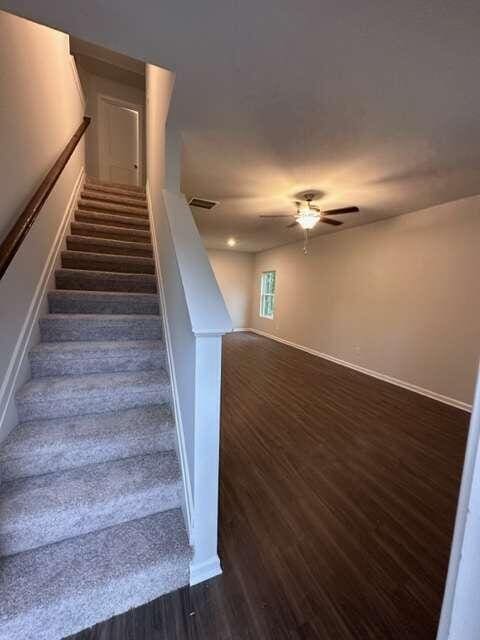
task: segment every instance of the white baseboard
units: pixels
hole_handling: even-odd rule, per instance
[[[14,404],[14,398],[15,392],[27,376],[28,367],[27,356],[31,345],[34,329],[37,324],[39,317],[48,289],[48,285],[66,234],[70,220],[76,208],[76,204],[82,188],[85,176],[85,168],[82,166],[77,178],[58,229],[46,260],[21,329],[2,385],[0,389],[0,440],[4,438],[16,425],[17,416]]]
[[[218,555],[215,556],[199,564],[192,564],[190,568],[190,587],[221,574],[222,570]]]
[[[174,416],[176,428],[176,441],[182,476],[184,492],[182,504],[182,510],[189,538],[190,544],[192,544],[193,532],[193,498],[186,449],[177,382],[172,348],[171,337],[166,309],[165,298],[155,227],[152,215],[151,199],[148,182],[147,180],[146,191],[147,201],[155,264],[160,303],[167,356],[167,361],[172,392],[172,400]]]
[[[370,376],[400,387],[404,388],[419,394],[468,412],[472,412],[472,405],[454,398],[449,397],[416,385],[349,362],[345,361],[333,356],[287,340],[266,332],[252,328],[247,329],[243,329],[243,331],[249,331],[303,351],[357,371]]]
[[[252,329],[248,328],[235,328],[231,331],[236,332],[246,332],[253,331]]]

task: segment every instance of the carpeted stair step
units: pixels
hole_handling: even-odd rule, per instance
[[[2,482],[0,493],[2,516],[0,520],[0,547],[4,557],[96,531],[122,523],[179,507],[181,503],[181,474],[175,451],[167,451],[89,465],[42,475]]]
[[[93,224],[97,224],[130,229],[149,230],[149,221],[146,219],[131,216],[127,216],[120,214],[107,213],[92,211],[77,210],[75,214],[75,222],[84,222]]]
[[[62,252],[61,257],[63,267],[67,268],[105,271],[114,272],[155,274],[155,267],[153,258],[147,257],[131,256],[107,254],[99,254],[87,252],[73,251],[68,250]]]
[[[153,257],[153,252],[152,245],[148,243],[132,242],[102,238],[98,238],[85,236],[77,236],[67,236],[66,243],[68,249],[74,251],[81,251],[119,255],[133,255],[145,257]]]
[[[113,239],[114,240],[121,240],[130,242],[151,243],[151,237],[148,231],[136,229],[117,227],[105,225],[95,224],[84,222],[71,222],[71,234],[74,235]]]
[[[0,464],[2,471],[2,481],[44,474],[96,463],[165,451],[175,450],[175,429],[170,407],[166,404],[125,410],[100,415],[96,414],[65,418],[33,421],[20,424],[10,434],[0,449]]]
[[[19,421],[26,422],[31,420],[66,417],[87,414],[104,413],[137,407],[161,404],[170,400],[170,391],[168,375],[163,369],[150,371],[119,373],[104,373],[73,376],[46,377],[29,381],[16,393],[16,403]]]
[[[145,187],[141,186],[134,185],[122,183],[113,182],[109,182],[96,178],[88,176],[86,180],[84,188],[103,188],[109,190],[118,190],[142,194],[145,194]]]
[[[53,290],[48,293],[49,309],[51,313],[94,314],[144,314],[159,315],[159,303],[157,294],[141,293],[133,293],[69,290]]]
[[[120,194],[100,192],[87,187],[83,191],[81,196],[82,200],[95,200],[99,202],[105,202],[115,204],[121,204],[129,206],[130,205],[135,207],[147,209],[147,204],[145,199],[136,195],[132,197],[130,194],[120,195]]]
[[[143,371],[158,369],[165,366],[165,354],[163,342],[159,340],[132,340],[125,341],[115,340],[99,342],[86,341],[72,342],[43,342],[36,346],[30,351],[29,356],[32,377],[36,378],[48,376],[79,375],[90,373],[112,372]]]
[[[129,214],[133,217],[146,218],[148,219],[148,212],[145,207],[119,204],[115,203],[110,203],[99,200],[92,200],[80,198],[77,206],[79,210],[90,210],[98,212],[104,212],[116,215]]]
[[[143,340],[160,340],[162,336],[161,321],[159,315],[115,314],[47,314],[39,320],[41,340],[45,342],[80,341]]]
[[[116,273],[112,272],[93,271],[70,269],[60,269],[55,272],[56,280],[56,285],[58,289],[97,291],[125,292],[138,293],[156,293],[157,289],[156,280],[156,276],[149,274]]]
[[[186,585],[189,581],[189,566],[191,554],[180,508],[68,540],[4,559],[2,567],[2,599],[0,603],[0,640],[57,640]]]
[[[111,196],[111,195],[131,198],[137,200],[142,204],[146,201],[146,194],[145,190],[138,191],[124,188],[96,184],[86,183],[83,190],[93,193]]]

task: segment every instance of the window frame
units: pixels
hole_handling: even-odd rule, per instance
[[[276,282],[276,270],[268,270],[261,273],[260,290],[260,302],[259,315],[261,318],[268,319],[272,320],[274,318],[275,308]],[[267,288],[267,277],[269,274],[273,274],[273,282],[272,291],[265,291],[265,288]],[[271,315],[265,312],[266,307],[265,303],[267,299],[271,299],[271,305],[269,305],[271,309]]]

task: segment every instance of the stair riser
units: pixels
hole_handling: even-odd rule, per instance
[[[127,242],[151,243],[151,237],[149,232],[138,230],[124,229],[120,227],[111,227],[99,225],[94,225],[87,223],[80,223],[72,222],[71,227],[72,235],[77,235],[98,238],[104,238],[114,240],[129,241]]]
[[[152,259],[144,258],[130,259],[126,256],[121,258],[110,258],[102,254],[102,257],[94,254],[89,254],[83,255],[79,252],[68,253],[62,252],[62,264],[63,268],[106,271],[124,273],[155,274],[155,269]]]
[[[154,351],[115,357],[111,356],[93,357],[78,356],[66,358],[52,356],[48,357],[43,355],[39,357],[34,354],[30,355],[31,374],[33,378],[49,376],[72,375],[81,375],[91,373],[100,373],[154,370],[165,367],[165,356],[163,351]]]
[[[81,210],[87,210],[99,212],[104,212],[119,215],[128,215],[142,217],[148,217],[148,212],[142,207],[129,206],[118,204],[114,204],[93,200],[84,200],[80,199],[78,203],[78,208]]]
[[[137,220],[134,218],[128,218],[125,216],[118,216],[107,214],[77,211],[75,214],[75,221],[108,226],[118,228],[130,230],[136,230],[149,231],[149,225],[148,221],[142,220]]]
[[[153,294],[157,292],[156,281],[154,277],[150,275],[140,275],[112,274],[89,272],[80,273],[80,271],[70,272],[56,271],[56,283],[57,289],[97,291],[123,292],[140,293],[149,293]]]
[[[67,249],[74,251],[80,251],[107,254],[146,257],[153,257],[153,252],[151,245],[138,243],[130,243],[119,241],[109,241],[105,239],[90,238],[86,238],[79,236],[68,236],[66,241]]]
[[[147,205],[145,199],[138,197],[133,197],[129,195],[118,195],[111,193],[104,193],[94,190],[88,189],[83,192],[81,197],[83,201],[93,200],[105,202],[111,204],[120,204],[140,208],[147,209]]]
[[[124,205],[120,203],[109,202],[104,200],[88,199],[86,200],[82,199],[78,201],[78,210],[88,214],[92,212],[109,215],[116,215],[128,217],[134,220],[142,220],[144,221],[149,219],[148,209],[140,205]]]
[[[64,314],[68,313],[81,314],[140,314],[159,315],[159,305],[157,299],[147,300],[132,298],[128,298],[124,300],[112,296],[106,299],[90,297],[85,297],[79,296],[74,293],[70,295],[60,296],[52,292],[49,295],[49,309],[51,313],[60,313]]]
[[[146,494],[139,493],[123,496],[121,502],[117,500],[103,505],[97,512],[93,512],[88,505],[78,504],[72,505],[71,509],[59,512],[53,517],[53,512],[47,512],[42,519],[39,515],[34,522],[18,523],[18,529],[0,535],[0,546],[3,556],[7,556],[100,530],[134,520],[179,507],[181,503],[181,481],[169,485],[159,484],[155,489],[151,488]]]
[[[157,384],[152,384],[128,389],[123,388],[111,393],[106,393],[103,389],[94,388],[88,393],[73,397],[36,400],[25,401],[17,398],[17,410],[20,422],[26,422],[31,420],[66,417],[90,414],[99,414],[138,407],[151,406],[171,401],[168,386]]]
[[[131,320],[125,319],[114,320],[110,319],[76,318],[74,319],[51,316],[40,318],[40,330],[42,342],[83,341],[139,340],[161,340],[161,322],[158,316],[142,319],[136,318]]]

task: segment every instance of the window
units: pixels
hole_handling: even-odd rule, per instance
[[[261,278],[260,312],[260,316],[266,318],[273,319],[274,314],[275,296],[275,289],[276,271],[268,271],[262,273]]]

